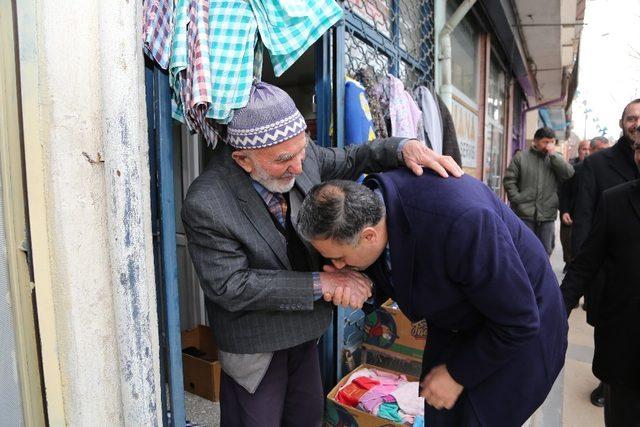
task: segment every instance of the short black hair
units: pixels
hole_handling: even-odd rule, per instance
[[[556,135],[554,130],[548,127],[542,127],[535,132],[534,136],[534,140],[539,140],[545,138],[547,138],[556,139]]]
[[[307,240],[318,239],[331,239],[343,244],[355,245],[362,230],[366,227],[378,224],[385,215],[384,202],[369,188],[353,181],[339,180],[331,180],[313,187],[305,198],[298,216],[298,229],[302,237]]]
[[[623,110],[621,117],[621,120],[624,120],[625,115],[627,110],[629,106],[640,103],[640,98],[637,98],[628,103]]]

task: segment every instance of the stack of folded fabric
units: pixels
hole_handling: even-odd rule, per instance
[[[424,398],[419,396],[419,382],[408,381],[405,375],[393,373],[376,369],[363,368],[353,373],[337,392],[336,400],[345,405],[358,408],[363,411],[391,421],[419,427],[424,425]]]

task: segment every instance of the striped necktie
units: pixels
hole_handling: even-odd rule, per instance
[[[270,196],[267,203],[268,209],[275,219],[277,219],[281,226],[285,227],[286,218],[287,210],[287,203],[282,193],[271,193],[270,191],[269,196]]]

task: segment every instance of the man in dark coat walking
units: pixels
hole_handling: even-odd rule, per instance
[[[640,426],[640,335],[640,264],[637,259],[640,252],[640,180],[635,180],[606,190],[601,196],[594,223],[588,237],[570,266],[562,284],[562,291],[568,315],[584,291],[600,270],[604,268],[605,286],[600,289],[600,294],[589,304],[598,303],[598,318],[594,329],[595,345],[593,372],[604,383],[605,409],[605,424],[609,427],[619,427]],[[640,142],[635,142],[635,160],[640,167]]]
[[[635,99],[624,108],[619,124],[622,130],[623,135],[614,146],[591,155],[584,160],[578,178],[578,187],[572,227],[572,250],[577,253],[589,234],[597,206],[604,191],[617,185],[637,179],[640,175],[637,167],[634,162],[632,145],[634,139],[640,139],[640,133],[637,129],[640,124],[640,99]],[[587,312],[587,322],[594,327],[597,323],[599,304],[597,299],[605,282],[604,274],[601,270],[584,289],[584,294]],[[592,392],[591,401],[596,406],[604,405],[603,387],[600,385]]]
[[[491,190],[478,180],[466,175],[459,179],[441,179],[430,173],[416,178],[402,171],[371,175],[364,182],[369,188],[345,181],[331,181],[311,189],[303,204],[299,217],[299,231],[324,257],[332,261],[334,268],[364,270],[374,282],[377,303],[391,296],[411,321],[426,320],[430,330],[422,365],[422,395],[426,398],[425,425],[432,427],[445,426],[521,426],[544,401],[564,363],[568,328],[561,293],[544,248],[539,240]]]

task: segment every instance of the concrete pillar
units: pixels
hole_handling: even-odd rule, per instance
[[[64,424],[76,426],[103,425],[161,425],[160,375],[152,239],[142,50],[140,42],[141,2],[117,2],[113,0],[95,0],[56,2],[26,0],[19,5],[20,54],[29,60],[29,76],[36,76],[37,88],[23,87],[22,94],[38,98],[22,100],[36,106],[33,117],[25,118],[25,126],[37,126],[37,130],[25,129],[25,145],[38,144],[38,150],[27,147],[26,164],[30,192],[41,184],[44,212],[33,213],[31,221],[42,220],[44,235],[34,236],[34,260],[50,263],[50,279],[35,277],[36,293],[48,291],[55,325],[39,323],[43,340],[53,339],[56,345],[46,347],[57,354],[63,406]],[[20,16],[34,16],[35,25],[21,25]],[[41,163],[31,162],[30,153],[39,151]],[[46,247],[47,259],[36,256]],[[45,371],[45,388],[51,376]],[[40,184],[30,177],[43,176]]]

